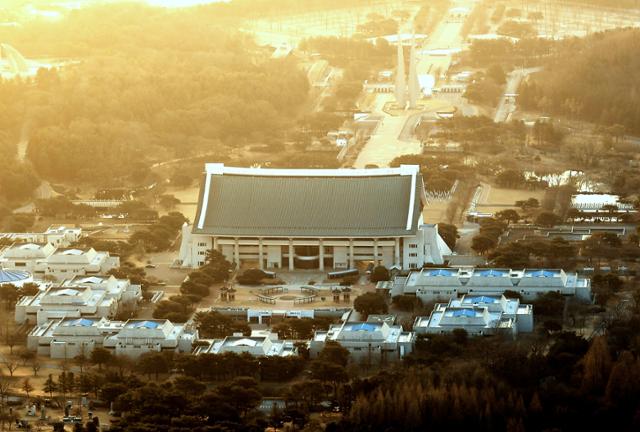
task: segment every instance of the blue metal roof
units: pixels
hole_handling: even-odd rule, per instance
[[[459,310],[454,310],[452,314],[455,317],[459,317],[463,316],[466,317],[470,317],[472,318],[476,316],[476,312],[472,309],[457,309]]]
[[[441,276],[450,277],[458,273],[456,271],[444,269],[438,269],[436,270],[432,270],[427,273],[428,276]]]
[[[499,270],[491,269],[488,270],[478,271],[477,274],[483,277],[501,277],[506,276],[507,272]]]
[[[27,272],[15,270],[8,270],[0,269],[0,284],[8,283],[17,282],[23,281],[29,278],[31,274]]]
[[[160,324],[156,322],[152,321],[150,321],[144,320],[146,321],[133,322],[131,326],[135,328],[141,328],[154,329],[158,328]]]
[[[553,277],[557,275],[557,272],[546,270],[540,270],[536,271],[528,272],[532,277],[543,277],[547,278],[549,277]]]
[[[369,332],[377,330],[378,326],[375,325],[370,323],[359,323],[361,324],[356,324],[352,326],[351,327],[351,331],[367,331]]]
[[[80,318],[72,321],[69,321],[67,325],[70,326],[76,326],[89,327],[93,325],[94,321],[89,319],[84,318]]]
[[[494,303],[498,301],[495,297],[481,296],[475,296],[473,297],[465,297],[465,302],[474,303]]]

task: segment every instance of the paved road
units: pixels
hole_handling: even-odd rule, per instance
[[[383,119],[379,124],[376,130],[358,156],[354,164],[355,168],[362,168],[368,165],[387,166],[395,157],[406,154],[421,153],[421,143],[412,137],[413,129],[419,118],[415,112],[397,116],[392,116],[381,111],[385,104],[394,100],[394,96],[390,94],[378,94],[376,100],[376,106],[373,113],[382,115]],[[462,42],[460,31],[463,25],[463,21],[451,22],[446,14],[442,21],[420,50],[423,54],[418,56],[417,73],[421,74],[438,70],[445,72],[448,68],[451,61],[451,55],[441,55],[435,56],[426,54],[428,50],[453,49],[461,48]],[[471,0],[464,0],[456,3],[457,6],[472,8],[475,3]]]
[[[520,84],[525,77],[530,74],[542,70],[538,66],[537,68],[517,69],[511,72],[508,76],[504,94],[516,94],[520,85]],[[500,101],[496,110],[494,121],[496,123],[509,121],[517,106],[515,97],[505,97],[503,96]]]

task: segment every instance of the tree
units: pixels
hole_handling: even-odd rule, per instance
[[[473,237],[471,247],[476,253],[483,255],[495,247],[497,243],[494,239],[484,235],[477,235]]]
[[[233,335],[233,333],[240,332],[246,335],[250,335],[251,331],[250,327],[244,322],[237,321],[216,311],[208,311],[195,313],[194,320],[199,332],[203,337],[212,338],[222,338]]]
[[[551,212],[542,212],[538,214],[535,220],[535,223],[540,226],[547,227],[552,227],[556,225],[556,224],[560,222],[560,217],[555,214]]]
[[[506,81],[506,75],[502,67],[498,64],[494,64],[488,68],[486,73],[489,78],[493,80],[496,84],[503,85]]]
[[[442,238],[445,242],[449,248],[453,250],[456,244],[459,237],[457,226],[450,224],[442,222],[438,224],[438,233]]]
[[[373,269],[373,270],[370,277],[371,282],[387,281],[390,279],[390,275],[389,271],[385,266],[379,265]]]
[[[58,390],[58,386],[54,379],[53,378],[52,374],[49,374],[48,377],[43,386],[43,390],[44,392],[49,394],[50,398],[53,398],[53,393],[57,391]]]
[[[530,198],[526,200],[515,201],[515,205],[520,208],[524,211],[528,211],[534,209],[539,208],[540,205],[538,200],[535,198]]]
[[[30,394],[34,389],[34,387],[32,386],[28,377],[27,377],[23,379],[21,388],[25,393],[27,397],[27,406],[29,403]]]
[[[205,265],[202,269],[206,274],[213,278],[213,282],[221,282],[227,280],[229,277],[233,266],[231,262],[228,261],[222,253],[214,249],[211,249],[207,251],[205,259]]]
[[[100,370],[102,370],[102,366],[108,363],[112,360],[112,355],[110,351],[104,348],[100,347],[95,347],[91,353],[90,360],[93,364],[97,364]]]
[[[7,368],[9,372],[11,377],[13,377],[14,372],[16,371],[19,366],[20,365],[16,362],[10,360],[6,360],[5,359],[4,364]]]
[[[584,392],[589,393],[600,392],[604,391],[608,379],[612,364],[611,358],[606,339],[601,336],[596,336],[592,341],[590,348],[585,355],[583,360],[584,364],[584,373],[582,383],[582,388]]]
[[[495,215],[497,219],[511,223],[516,223],[520,220],[520,216],[517,211],[516,211],[512,209],[506,209],[496,213]]]
[[[143,354],[138,360],[137,367],[140,372],[149,376],[154,374],[157,381],[160,373],[167,373],[169,370],[169,364],[165,355],[161,353],[152,352]]]
[[[362,319],[365,321],[370,314],[376,314],[387,313],[388,307],[385,299],[380,294],[368,292],[357,297],[354,301],[354,309],[362,314]]]

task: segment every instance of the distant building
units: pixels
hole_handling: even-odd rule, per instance
[[[416,334],[412,332],[405,332],[401,326],[390,324],[384,320],[372,322],[345,322],[331,326],[327,331],[316,331],[313,338],[310,342],[310,355],[313,359],[320,353],[328,341],[337,342],[349,351],[353,361],[358,362],[382,363],[401,359],[412,352]]]
[[[46,231],[39,233],[0,233],[0,241],[9,241],[12,243],[39,243],[44,244],[49,243],[55,247],[68,247],[79,240],[82,235],[82,228],[59,226],[51,226]]]
[[[32,273],[36,279],[42,279],[46,277],[57,280],[71,278],[77,275],[93,275],[102,274],[119,267],[119,257],[110,255],[109,252],[99,252],[91,248],[87,249],[65,248],[59,249],[51,243],[16,243],[4,249],[0,254],[0,266],[9,270],[20,270]]]
[[[47,321],[37,326],[27,335],[27,348],[41,355],[59,359],[71,359],[81,354],[89,356],[95,347],[101,347],[111,350],[114,355],[124,355],[135,359],[145,352],[161,352],[166,351],[190,353],[194,342],[198,336],[197,330],[193,330],[182,324],[174,324],[166,320],[145,320],[111,321],[105,318],[63,318]]]
[[[94,276],[90,277],[77,277],[63,283],[51,286],[33,296],[24,296],[17,301],[15,308],[15,320],[19,323],[25,322],[42,324],[51,319],[64,318],[113,318],[124,306],[134,311],[142,297],[142,291],[139,285],[131,284],[129,280],[117,279],[112,276]]]
[[[423,223],[422,212],[426,199],[419,167],[404,165],[398,168],[313,170],[309,169],[263,169],[226,167],[222,164],[207,164],[194,225],[184,226],[179,261],[183,267],[197,267],[204,264],[206,252],[211,249],[219,250],[229,260],[241,265],[247,263],[260,268],[317,269],[354,269],[359,262],[375,262],[386,266],[407,269],[421,268],[425,263],[441,264],[451,251],[438,234],[437,226]]]
[[[234,353],[238,354],[247,353],[255,357],[268,356],[275,356],[284,357],[297,355],[297,349],[294,345],[293,341],[279,340],[277,333],[272,333],[268,331],[253,331],[251,336],[236,335],[227,337],[223,339],[207,340],[199,340],[198,345],[194,350],[194,354],[213,354]]]
[[[619,195],[605,194],[586,194],[576,194],[571,197],[571,207],[580,211],[582,215],[580,219],[590,221],[598,220],[603,221],[618,221],[622,214],[633,213],[637,212],[633,204],[621,202]]]
[[[506,291],[513,291],[519,293],[523,299],[534,300],[538,295],[553,292],[568,296],[574,296],[584,301],[591,301],[591,284],[589,279],[580,277],[574,272],[566,272],[560,269],[556,270],[543,270],[526,269],[522,270],[496,269],[444,268],[439,269],[431,268],[413,272],[407,276],[397,277],[388,284],[390,295],[414,295],[419,298],[425,303],[436,301],[447,301],[466,294],[487,296],[496,295],[501,295]]]
[[[503,333],[515,336],[520,332],[533,332],[533,307],[529,305],[522,305],[518,299],[508,299],[503,296],[466,295],[458,299],[451,299],[448,304],[437,304],[429,317],[416,317],[413,329],[416,334],[444,334],[449,333],[456,329],[462,329],[471,335],[486,335]]]

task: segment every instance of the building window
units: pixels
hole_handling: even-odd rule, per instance
[[[410,244],[407,246],[411,249],[417,249],[418,247],[418,245],[416,244]]]
[[[26,263],[24,262],[15,262],[15,267],[25,267],[26,265]]]
[[[207,243],[205,242],[200,242],[199,241],[198,246],[202,247],[206,247],[207,245]]]
[[[409,253],[409,257],[417,257],[418,255],[417,253],[413,252],[411,253]]]
[[[417,264],[418,263],[409,263],[409,268],[412,269],[416,269],[418,267]]]
[[[203,256],[207,254],[206,253],[205,251],[199,251],[198,254],[199,255]]]

